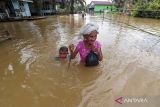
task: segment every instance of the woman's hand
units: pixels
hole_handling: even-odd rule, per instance
[[[69,46],[69,50],[71,55],[71,58],[74,59],[78,52],[77,47],[76,50],[74,44],[70,44]]]
[[[75,47],[74,44],[70,44],[69,47],[70,52],[73,52]]]
[[[97,48],[93,45],[91,46],[91,50],[97,53],[99,53],[99,49]]]

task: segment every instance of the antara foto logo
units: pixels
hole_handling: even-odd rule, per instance
[[[115,102],[120,103],[118,104],[123,104],[123,97],[120,97],[116,99]]]
[[[148,102],[147,98],[137,97],[119,97],[114,101],[119,104],[132,103],[148,103]]]

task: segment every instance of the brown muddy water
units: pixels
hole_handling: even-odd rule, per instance
[[[5,30],[8,30],[13,38],[13,40],[0,41],[0,107],[120,107],[159,107],[160,103],[160,37],[156,36],[160,34],[160,20],[148,19],[133,18],[125,16],[109,15],[105,15],[105,19],[101,16],[87,16],[84,18],[78,15],[70,16],[55,16],[40,20],[33,21],[11,22],[0,23],[1,36]],[[88,22],[95,22],[100,26],[98,37],[97,39],[101,42],[104,58],[99,66],[87,68],[80,64],[79,63],[79,57],[71,61],[69,70],[67,72],[68,65],[68,61],[55,61],[54,58],[58,53],[58,48],[63,45],[68,45],[72,43],[76,44],[80,39],[77,35],[81,26]],[[147,103],[127,103],[123,101],[124,106],[114,101],[120,97],[124,98],[128,96],[133,98],[142,97],[147,99]],[[151,32],[157,35],[153,35],[147,32]],[[139,30],[138,28],[143,29],[146,31]]]

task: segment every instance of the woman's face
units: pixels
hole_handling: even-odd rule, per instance
[[[87,43],[92,44],[96,41],[97,37],[97,31],[92,31],[86,38]]]

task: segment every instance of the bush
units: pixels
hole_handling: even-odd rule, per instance
[[[155,0],[154,2],[144,3],[140,3],[138,2],[134,7],[134,11],[132,13],[133,16],[137,17],[141,17],[154,18],[160,18],[160,0]]]

